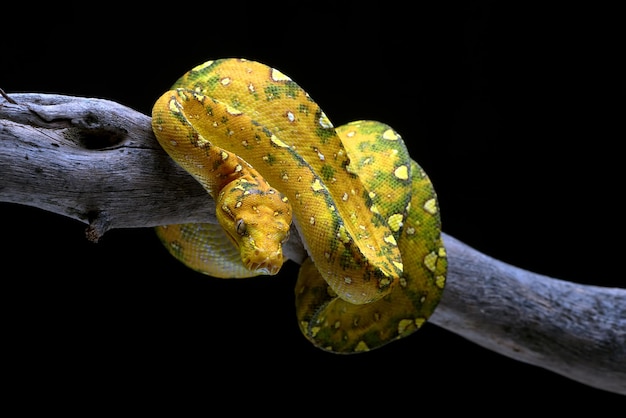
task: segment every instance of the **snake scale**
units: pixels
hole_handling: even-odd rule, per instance
[[[441,235],[441,222],[436,194],[428,176],[410,156],[401,136],[383,122],[361,120],[335,128],[322,110],[300,86],[280,71],[258,62],[237,58],[211,60],[190,70],[155,102],[152,113],[152,126],[159,143],[172,158],[201,184],[215,201],[218,224],[187,224],[158,226],[157,235],[171,254],[193,270],[219,278],[232,278],[277,274],[284,261],[282,245],[289,237],[290,225],[294,223],[308,254],[299,271],[295,289],[296,314],[301,331],[308,340],[321,349],[337,353],[351,353],[371,350],[411,334],[420,328],[437,306],[445,285],[447,258]]]

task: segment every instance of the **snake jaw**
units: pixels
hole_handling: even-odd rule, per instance
[[[276,275],[279,271],[282,265],[282,261],[280,264],[272,263],[270,259],[266,259],[259,263],[255,263],[250,261],[245,265],[249,270],[254,271],[260,274],[265,275]]]
[[[256,272],[260,274],[269,275],[276,275],[282,266],[283,262],[282,247],[280,246],[274,251],[259,248],[254,245],[254,242],[251,238],[249,244],[251,244],[253,248],[247,251],[241,251],[243,265],[244,264],[248,270]]]

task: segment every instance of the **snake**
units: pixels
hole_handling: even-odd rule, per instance
[[[346,354],[370,351],[412,334],[426,322],[439,303],[446,283],[447,257],[441,234],[441,219],[437,196],[430,178],[411,156],[401,135],[387,124],[373,120],[358,120],[335,127],[311,96],[286,74],[263,63],[243,58],[222,58],[204,62],[185,73],[155,101],[152,111],[152,128],[158,142],[168,155],[207,190],[207,205],[214,204],[217,223],[189,223],[155,226],[156,234],[169,253],[194,271],[218,278],[242,278],[277,274],[287,260],[282,248],[294,227],[308,254],[298,269],[294,299],[297,323],[306,340],[324,351]]]

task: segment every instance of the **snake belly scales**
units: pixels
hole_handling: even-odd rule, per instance
[[[170,253],[193,270],[219,278],[233,278],[277,274],[284,261],[282,245],[288,238],[292,220],[308,254],[299,271],[295,289],[295,302],[298,324],[304,336],[317,347],[335,353],[351,353],[368,351],[409,335],[419,329],[436,308],[445,286],[447,259],[441,236],[441,224],[437,198],[429,177],[410,156],[400,135],[384,123],[364,120],[334,127],[321,109],[302,88],[282,72],[258,62],[236,58],[208,61],[190,70],[156,101],[152,113],[152,128],[160,144],[171,157],[200,183],[215,201],[218,224],[176,224],[156,227],[157,235]]]

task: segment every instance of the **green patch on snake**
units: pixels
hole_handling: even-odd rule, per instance
[[[298,107],[298,112],[303,114],[307,115],[310,113],[309,106],[308,106],[304,104],[299,104]]]
[[[282,99],[283,95],[288,98],[294,99],[298,96],[299,88],[292,81],[288,81],[281,85],[271,85],[264,88],[264,91],[267,101],[277,100]]]
[[[332,138],[336,136],[336,134],[334,130],[329,128],[317,127],[315,130],[315,134],[320,140],[322,144],[326,144],[330,138]]]
[[[363,141],[359,143],[358,148],[362,153],[366,153],[371,156],[388,156],[390,151],[397,151],[397,143],[390,141],[378,141]]]
[[[176,82],[171,88],[183,88],[200,91],[205,94],[210,93],[216,89],[220,84],[220,75],[211,75],[207,77],[206,74],[212,70],[211,65],[199,71],[189,73],[188,77],[183,77]]]
[[[399,178],[392,172],[384,171],[378,171],[375,176],[367,179],[367,190],[378,191],[388,189],[392,190],[396,190],[399,188],[406,187],[410,182],[410,181]],[[403,196],[392,196],[391,199],[395,197],[401,199]],[[381,198],[385,198],[379,194],[376,195]]]
[[[326,181],[330,181],[335,175],[335,171],[332,166],[328,164],[324,164],[321,168],[321,175],[323,180]]]

